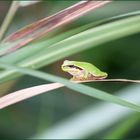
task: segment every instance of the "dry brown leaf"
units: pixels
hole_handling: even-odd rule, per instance
[[[53,90],[64,86],[63,84],[57,83],[53,83],[51,84],[46,84],[32,87],[28,88],[13,92],[14,93],[9,93],[9,94],[4,96],[0,98],[0,109],[4,108],[8,106],[18,102],[29,98],[35,96],[39,94]]]
[[[32,24],[27,26],[24,28],[12,34],[5,39],[2,43],[3,47],[5,43],[6,44],[10,44],[11,47],[4,52],[0,54],[2,56],[10,53],[15,51],[20,48],[37,39],[48,34],[48,32],[49,32],[67,23],[71,22],[84,15],[90,11],[100,7],[112,1],[108,0],[110,1],[93,1],[87,0],[89,1],[82,1],[57,13],[56,14],[38,21]],[[14,45],[13,43],[14,41]]]

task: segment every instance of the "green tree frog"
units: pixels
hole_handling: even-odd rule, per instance
[[[104,79],[106,78],[108,74],[105,72],[103,72],[97,68],[97,67],[92,64],[85,62],[73,61],[65,60],[62,65],[61,67],[63,71],[67,72],[73,76],[71,80],[75,81],[79,81],[92,80]]]

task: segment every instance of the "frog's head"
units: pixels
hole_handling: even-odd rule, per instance
[[[75,75],[81,71],[82,69],[75,65],[75,61],[73,61],[65,60],[62,65],[61,67],[63,71],[68,72],[73,75]]]

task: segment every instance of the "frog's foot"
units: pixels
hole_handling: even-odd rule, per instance
[[[80,80],[75,77],[73,77],[69,80],[72,81],[78,81]]]
[[[69,80],[71,81],[85,81],[89,80],[89,79],[82,77],[84,78],[80,78],[74,77]]]
[[[85,81],[85,78],[81,77],[83,78],[79,77],[73,77],[69,80],[72,81]]]

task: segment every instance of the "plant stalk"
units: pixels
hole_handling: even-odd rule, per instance
[[[11,5],[5,18],[1,26],[0,31],[0,41],[2,41],[2,39],[3,39],[5,35],[7,30],[8,30],[10,24],[15,15],[17,10],[18,10],[19,6],[19,2],[21,1],[13,1]]]

